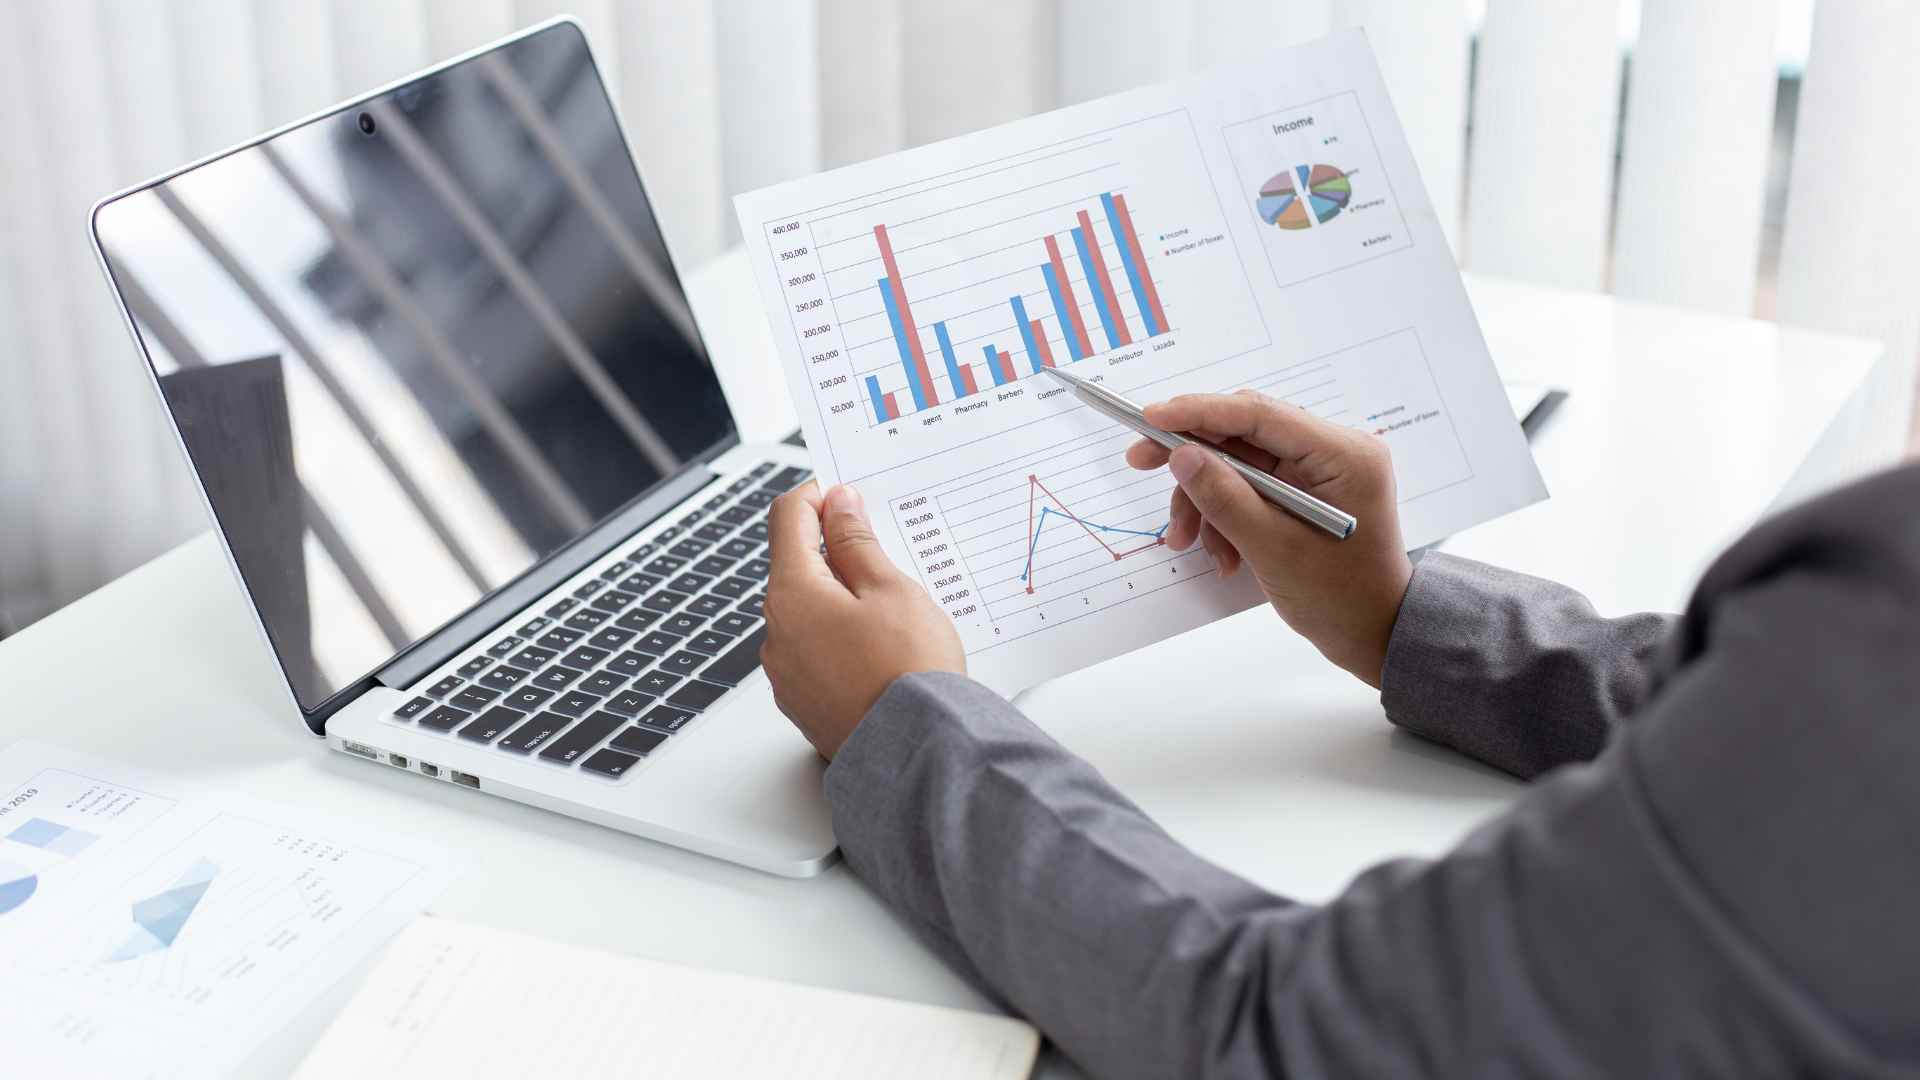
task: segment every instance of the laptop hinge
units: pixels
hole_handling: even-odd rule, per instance
[[[436,633],[414,645],[376,673],[375,682],[393,688],[407,688],[619,544],[675,508],[718,476],[703,463],[691,466],[603,522],[573,543],[481,602]]]

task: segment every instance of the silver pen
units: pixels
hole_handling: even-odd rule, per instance
[[[1044,371],[1065,383],[1081,401],[1103,414],[1123,424],[1168,450],[1187,445],[1197,446],[1212,453],[1247,480],[1266,501],[1323,530],[1337,540],[1344,540],[1352,534],[1358,523],[1354,517],[1208,443],[1184,434],[1161,429],[1147,422],[1142,408],[1127,398],[1085,379],[1053,367],[1044,367]]]

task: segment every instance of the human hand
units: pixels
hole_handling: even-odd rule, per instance
[[[1147,421],[1162,429],[1189,433],[1227,449],[1243,460],[1355,516],[1360,523],[1349,539],[1340,542],[1263,500],[1246,480],[1201,447],[1183,447],[1173,453],[1144,438],[1127,449],[1127,463],[1144,471],[1168,465],[1179,485],[1172,495],[1167,543],[1180,551],[1199,541],[1212,557],[1223,578],[1232,576],[1244,561],[1283,620],[1338,665],[1378,688],[1388,643],[1413,570],[1401,537],[1390,452],[1379,438],[1317,418],[1300,408],[1248,391],[1227,395],[1183,395],[1145,408]]]
[[[778,706],[825,758],[831,760],[873,704],[899,675],[926,671],[965,672],[965,653],[953,624],[922,587],[893,565],[878,542],[857,490],[838,485],[823,497],[814,482],[777,498],[770,516],[771,567],[764,611],[768,631],[760,653]]]

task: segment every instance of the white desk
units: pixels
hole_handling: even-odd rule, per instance
[[[667,959],[933,1003],[984,1007],[984,1002],[926,952],[842,866],[808,882],[777,879],[326,751],[287,710],[274,670],[212,539],[202,536],[0,645],[0,743],[26,735],[392,828],[450,853],[466,873],[434,908],[447,915]],[[1897,447],[1867,445],[1855,431],[1878,345],[1483,280],[1472,289],[1496,357],[1510,378],[1563,385],[1573,391],[1537,445],[1554,500],[1449,541],[1450,550],[1557,577],[1589,591],[1604,610],[1676,605],[1712,551],[1775,503],[1893,460]],[[1325,664],[1263,608],[1036,690],[1022,702],[1041,723],[1095,764],[1185,842],[1253,880],[1304,898],[1325,899],[1363,867],[1390,855],[1437,855],[1516,794],[1508,779],[1388,727],[1372,692]],[[694,274],[691,288],[749,435],[777,433],[792,424],[742,263],[735,259]]]

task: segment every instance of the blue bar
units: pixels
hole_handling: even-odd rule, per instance
[[[1140,270],[1132,256],[1132,246],[1128,242],[1110,193],[1102,193],[1101,199],[1108,221],[1116,239],[1116,244],[1148,337],[1157,336],[1163,329],[1156,324],[1151,308],[1147,301]]]
[[[992,345],[987,345],[983,347],[990,374],[991,373],[995,386],[1002,385],[1007,381],[1001,370],[997,352]]]
[[[865,379],[866,385],[876,417],[879,423],[886,423],[891,419],[887,414],[884,398],[876,376],[868,375]]]
[[[1034,373],[1040,373],[1045,367],[1034,333],[1021,296],[1015,295],[1009,299]]]
[[[1057,321],[1065,337],[1071,360],[1076,361],[1083,359],[1076,336],[1072,329],[1073,321],[1066,303],[1065,297],[1050,262],[1041,266],[1055,310]]]
[[[917,410],[927,409],[927,403],[918,379],[911,348],[906,335],[901,315],[894,302],[890,279],[882,277],[876,284],[882,296],[909,387]]]
[[[1110,348],[1119,348],[1122,344],[1116,330],[1115,313],[1108,308],[1105,290],[1100,287],[1100,280],[1089,247],[1090,239],[1079,227],[1072,229],[1072,234],[1088,285],[1094,296],[1098,313]]]
[[[934,328],[950,379],[954,398],[964,397],[967,393],[966,386],[962,379],[957,359],[953,350],[947,329],[943,321],[934,323]]]

